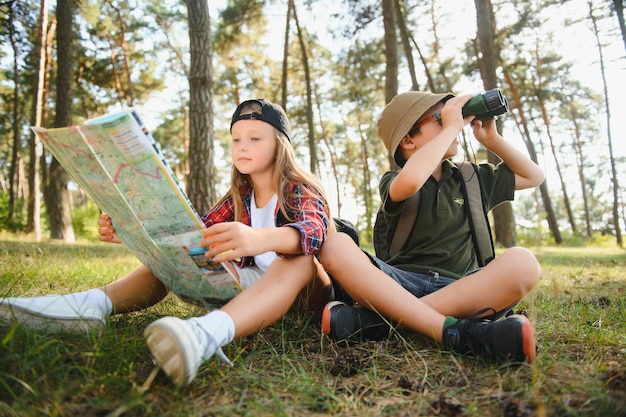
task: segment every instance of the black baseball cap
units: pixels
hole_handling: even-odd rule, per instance
[[[253,99],[241,102],[233,114],[230,128],[231,132],[234,123],[240,120],[248,120],[253,119],[263,121],[270,124],[281,132],[291,141],[291,131],[289,121],[284,109],[280,106],[265,99]],[[255,112],[244,114],[240,114],[243,108],[252,103],[258,103],[261,107],[261,113]]]

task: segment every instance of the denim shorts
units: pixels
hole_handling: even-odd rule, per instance
[[[374,265],[397,282],[404,288],[416,297],[420,298],[438,290],[457,280],[449,277],[443,276],[436,272],[422,273],[403,270],[388,264],[376,257],[364,251]]]
[[[374,265],[391,278],[416,297],[420,298],[441,289],[450,284],[456,281],[456,279],[440,275],[438,272],[423,273],[406,271],[390,265],[367,252],[363,251],[369,258]],[[353,301],[347,293],[333,282],[334,289],[338,300],[351,304]],[[483,317],[491,320],[496,320],[501,317],[511,314],[512,309],[514,305],[503,310],[497,311],[490,309],[494,313]],[[468,272],[465,276],[470,275],[478,271],[479,269]]]

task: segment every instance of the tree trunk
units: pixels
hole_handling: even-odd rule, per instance
[[[619,246],[623,248],[619,211],[619,186],[615,161],[612,144],[611,127],[611,115],[608,96],[608,88],[605,69],[603,52],[596,20],[594,14],[592,1],[589,0],[588,4],[589,10],[589,17],[591,21],[598,51],[603,88],[603,96],[605,105],[606,123],[610,165],[611,165],[613,196],[613,205],[612,209],[614,226],[616,237],[616,241]]]
[[[302,64],[305,76],[306,92],[306,116],[308,131],[308,144],[310,156],[310,173],[319,174],[319,168],[317,156],[317,149],[315,137],[315,130],[313,118],[313,112],[314,106],[312,98],[312,84],[308,59],[308,51],[304,39],[304,35],[299,23],[298,15],[294,4],[293,7],[293,14],[300,46],[302,59]]]
[[[31,125],[38,126],[42,125],[43,116],[46,60],[46,44],[48,17],[48,9],[47,0],[40,0],[40,15],[38,20],[37,39],[35,46],[35,53],[36,61],[35,75],[33,84],[34,98],[31,109]],[[41,146],[38,136],[31,132],[30,136],[29,149],[30,158],[28,167],[29,173],[28,217],[26,231],[28,233],[33,233],[35,241],[39,242],[41,238],[40,201],[40,179],[38,165]]]
[[[624,17],[624,7],[623,0],[613,0],[613,4],[617,17],[621,35],[624,44],[625,52],[626,50],[626,25]]]
[[[373,208],[373,191],[370,186],[371,182],[371,171],[369,165],[368,138],[368,134],[364,132],[362,126],[365,126],[365,121],[359,119],[361,114],[360,111],[357,116],[359,117],[358,130],[361,146],[361,162],[363,167],[362,180],[362,193],[364,200],[366,210],[365,213],[365,217],[367,224],[366,230],[368,235],[368,241],[372,242],[373,230],[372,218],[374,217]]]
[[[510,75],[505,70],[504,74],[505,80],[509,87],[511,94],[510,100],[513,102],[513,107],[519,109],[520,121],[517,123],[531,159],[537,164],[537,158],[533,143],[530,138],[531,137],[528,128],[528,124],[524,114],[522,104],[514,84]],[[539,186],[543,204],[546,214],[549,227],[556,244],[562,244],[562,239],[558,224],[551,200],[546,180]]]
[[[9,211],[7,221],[9,223],[14,222],[16,215],[17,197],[19,185],[19,166],[21,163],[21,145],[19,114],[21,114],[19,106],[20,102],[20,76],[18,60],[19,53],[15,31],[15,16],[14,12],[15,0],[9,2],[9,17],[8,15],[10,41],[13,53],[13,77],[14,87],[12,107],[12,129],[13,139],[9,177]]]
[[[498,81],[496,73],[497,65],[499,54],[499,46],[495,42],[495,21],[491,1],[489,0],[475,0],[476,13],[477,19],[477,35],[478,43],[477,60],[485,90],[496,88]],[[515,227],[515,221],[513,211],[509,201],[499,205],[492,210],[494,220],[495,238],[496,243],[504,247],[511,247],[516,244]],[[500,159],[490,151],[488,154],[488,161],[495,164],[499,163]],[[499,132],[502,132],[502,124],[498,121],[497,126]]]
[[[394,13],[394,0],[382,0],[382,8],[384,32],[385,75],[385,103],[389,103],[398,93],[398,67],[397,44],[396,27]],[[396,166],[392,155],[388,155],[389,164],[392,167]]]
[[[281,105],[286,111],[287,101],[287,90],[288,68],[289,44],[290,27],[291,17],[292,10],[294,9],[294,0],[288,0],[288,7],[286,17],[284,37],[283,54],[282,70],[281,79]]]
[[[555,161],[556,168],[560,183],[563,196],[563,200],[570,225],[573,233],[576,233],[577,229],[567,189],[566,184],[562,171],[562,165],[559,161],[551,129],[550,118],[547,111],[544,97],[545,91],[541,76],[540,74],[537,74],[538,85],[533,86],[537,93],[536,95],[542,117],[542,120],[546,129],[546,134],[548,138],[551,152]],[[536,59],[539,64],[539,57],[535,56]],[[582,185],[584,189],[584,183]],[[528,140],[530,142],[529,137]]]
[[[190,131],[189,146],[189,176],[187,186],[187,193],[193,205],[200,214],[204,214],[211,206],[215,199],[213,127],[213,118],[212,99],[213,89],[211,56],[212,52],[209,8],[207,0],[186,0],[188,14],[190,49],[189,89],[190,93],[189,112]]]
[[[121,78],[117,78],[120,84],[120,99],[122,104],[125,104],[130,107],[134,106],[135,100],[135,95],[132,80],[130,56],[129,55],[128,45],[126,41],[126,35],[127,27],[124,18],[123,12],[112,2],[108,2],[108,5],[113,9],[114,15],[110,17],[119,23],[120,32],[116,40],[117,45],[111,43],[112,57],[112,65],[114,69],[116,68],[115,55],[115,48],[119,46],[122,50],[124,69],[125,86],[122,82]]]
[[[586,230],[586,235],[588,239],[592,239],[593,235],[591,224],[590,212],[587,193],[587,183],[584,171],[585,160],[583,148],[583,140],[581,137],[578,121],[570,102],[571,120],[574,131],[574,147],[576,156],[579,179],[581,186],[582,197],[584,210],[584,215]]]
[[[411,46],[410,38],[404,6],[403,0],[394,0],[395,15],[398,23],[398,26],[401,40],[408,66],[412,85],[411,89],[417,91],[419,88]]]
[[[73,75],[73,22],[74,0],[57,0],[57,18],[58,22],[57,39],[57,59],[56,108],[54,127],[64,127],[72,125]],[[54,157],[49,168],[48,183],[43,191],[50,223],[51,238],[62,240],[66,242],[73,242],[75,238],[71,220],[71,211],[68,187],[68,175]]]

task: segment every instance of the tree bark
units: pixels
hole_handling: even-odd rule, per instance
[[[291,17],[292,10],[294,9],[294,0],[289,0],[288,2],[285,26],[283,52],[283,57],[281,79],[281,105],[286,111],[287,101],[287,90],[288,68],[289,44],[290,27]]]
[[[313,112],[314,106],[312,98],[312,82],[310,72],[310,67],[308,61],[308,52],[305,41],[303,32],[299,23],[298,15],[294,4],[293,7],[293,15],[296,26],[298,38],[301,50],[302,64],[305,76],[306,92],[306,116],[308,131],[308,144],[310,156],[310,173],[319,174],[319,168],[317,156],[317,149],[315,137],[315,130],[313,118]]]
[[[18,61],[19,53],[15,30],[15,0],[8,3],[9,14],[8,18],[9,24],[9,34],[11,46],[13,53],[13,78],[14,86],[12,106],[12,131],[13,139],[9,177],[9,211],[7,221],[9,224],[15,220],[19,185],[19,174],[21,162],[21,148],[20,125],[19,118],[21,113],[20,108],[20,74]]]
[[[616,242],[621,247],[623,247],[623,242],[621,230],[619,211],[619,184],[617,175],[617,171],[613,149],[611,131],[611,115],[608,94],[608,90],[602,45],[600,38],[596,19],[594,15],[593,4],[592,0],[588,0],[589,13],[589,17],[591,21],[598,51],[600,66],[601,76],[603,84],[603,95],[605,107],[606,123],[607,137],[608,141],[609,157],[611,167],[613,195],[613,203],[612,210]]]
[[[624,7],[623,0],[613,0],[613,4],[616,14],[618,21],[619,26],[621,35],[624,45],[625,50],[626,52],[626,25],[624,17]]]
[[[213,92],[212,67],[211,57],[212,53],[212,46],[209,8],[207,0],[186,0],[188,14],[190,49],[190,66],[188,78],[190,95],[189,110],[189,121],[190,125],[189,134],[189,175],[187,185],[187,194],[193,205],[200,214],[204,214],[211,206],[215,199],[213,124],[212,96]]]
[[[519,109],[520,121],[518,125],[531,159],[535,162],[537,162],[537,156],[532,142],[530,139],[530,134],[528,128],[528,123],[524,114],[521,101],[510,75],[505,70],[504,76],[509,88],[511,95],[510,99],[513,103],[513,107]],[[556,244],[562,244],[562,239],[561,234],[548,190],[547,179],[539,187],[540,192],[549,227]]]
[[[478,43],[477,60],[485,90],[496,88],[498,80],[496,73],[499,51],[498,45],[495,42],[495,20],[493,12],[492,5],[490,0],[475,0],[476,13],[477,19],[477,35]],[[492,214],[494,219],[493,223],[495,231],[495,242],[504,247],[511,247],[516,244],[515,225],[515,221],[513,211],[509,201],[499,205],[492,210]],[[488,162],[495,164],[499,163],[500,159],[494,153],[488,152]],[[498,121],[497,126],[499,132],[502,132],[502,124]]]
[[[396,27],[394,13],[394,0],[382,0],[382,7],[384,34],[385,75],[385,103],[389,103],[398,93],[398,67],[397,44]],[[389,164],[392,167],[396,166],[392,155],[388,155]]]
[[[58,23],[57,38],[57,62],[56,109],[54,127],[66,127],[72,124],[73,77],[74,73],[73,68],[74,61],[73,52],[73,16],[75,4],[73,0],[57,0],[57,19]],[[51,238],[71,242],[75,240],[74,232],[71,220],[71,211],[68,184],[69,179],[67,174],[55,158],[52,158],[49,169],[48,183],[44,190],[44,197],[50,222],[50,228]]]
[[[40,0],[40,13],[38,21],[37,37],[34,54],[36,65],[33,83],[34,99],[32,103],[31,114],[31,125],[36,126],[41,126],[43,118],[46,59],[46,44],[48,17],[48,9],[47,0]],[[28,178],[29,189],[27,209],[28,207],[28,214],[26,232],[33,234],[35,241],[39,242],[41,239],[40,194],[39,157],[41,146],[38,136],[31,132],[30,134],[29,151],[30,156],[28,169],[29,173]]]
[[[411,46],[410,36],[407,23],[403,0],[394,0],[395,15],[397,19],[400,37],[406,58],[412,85],[411,90],[418,90],[419,88]]]

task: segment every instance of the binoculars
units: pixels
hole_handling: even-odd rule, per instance
[[[474,115],[476,119],[483,121],[491,119],[508,112],[509,110],[507,99],[502,94],[498,87],[475,95],[462,107],[462,114],[464,118],[471,115]]]

